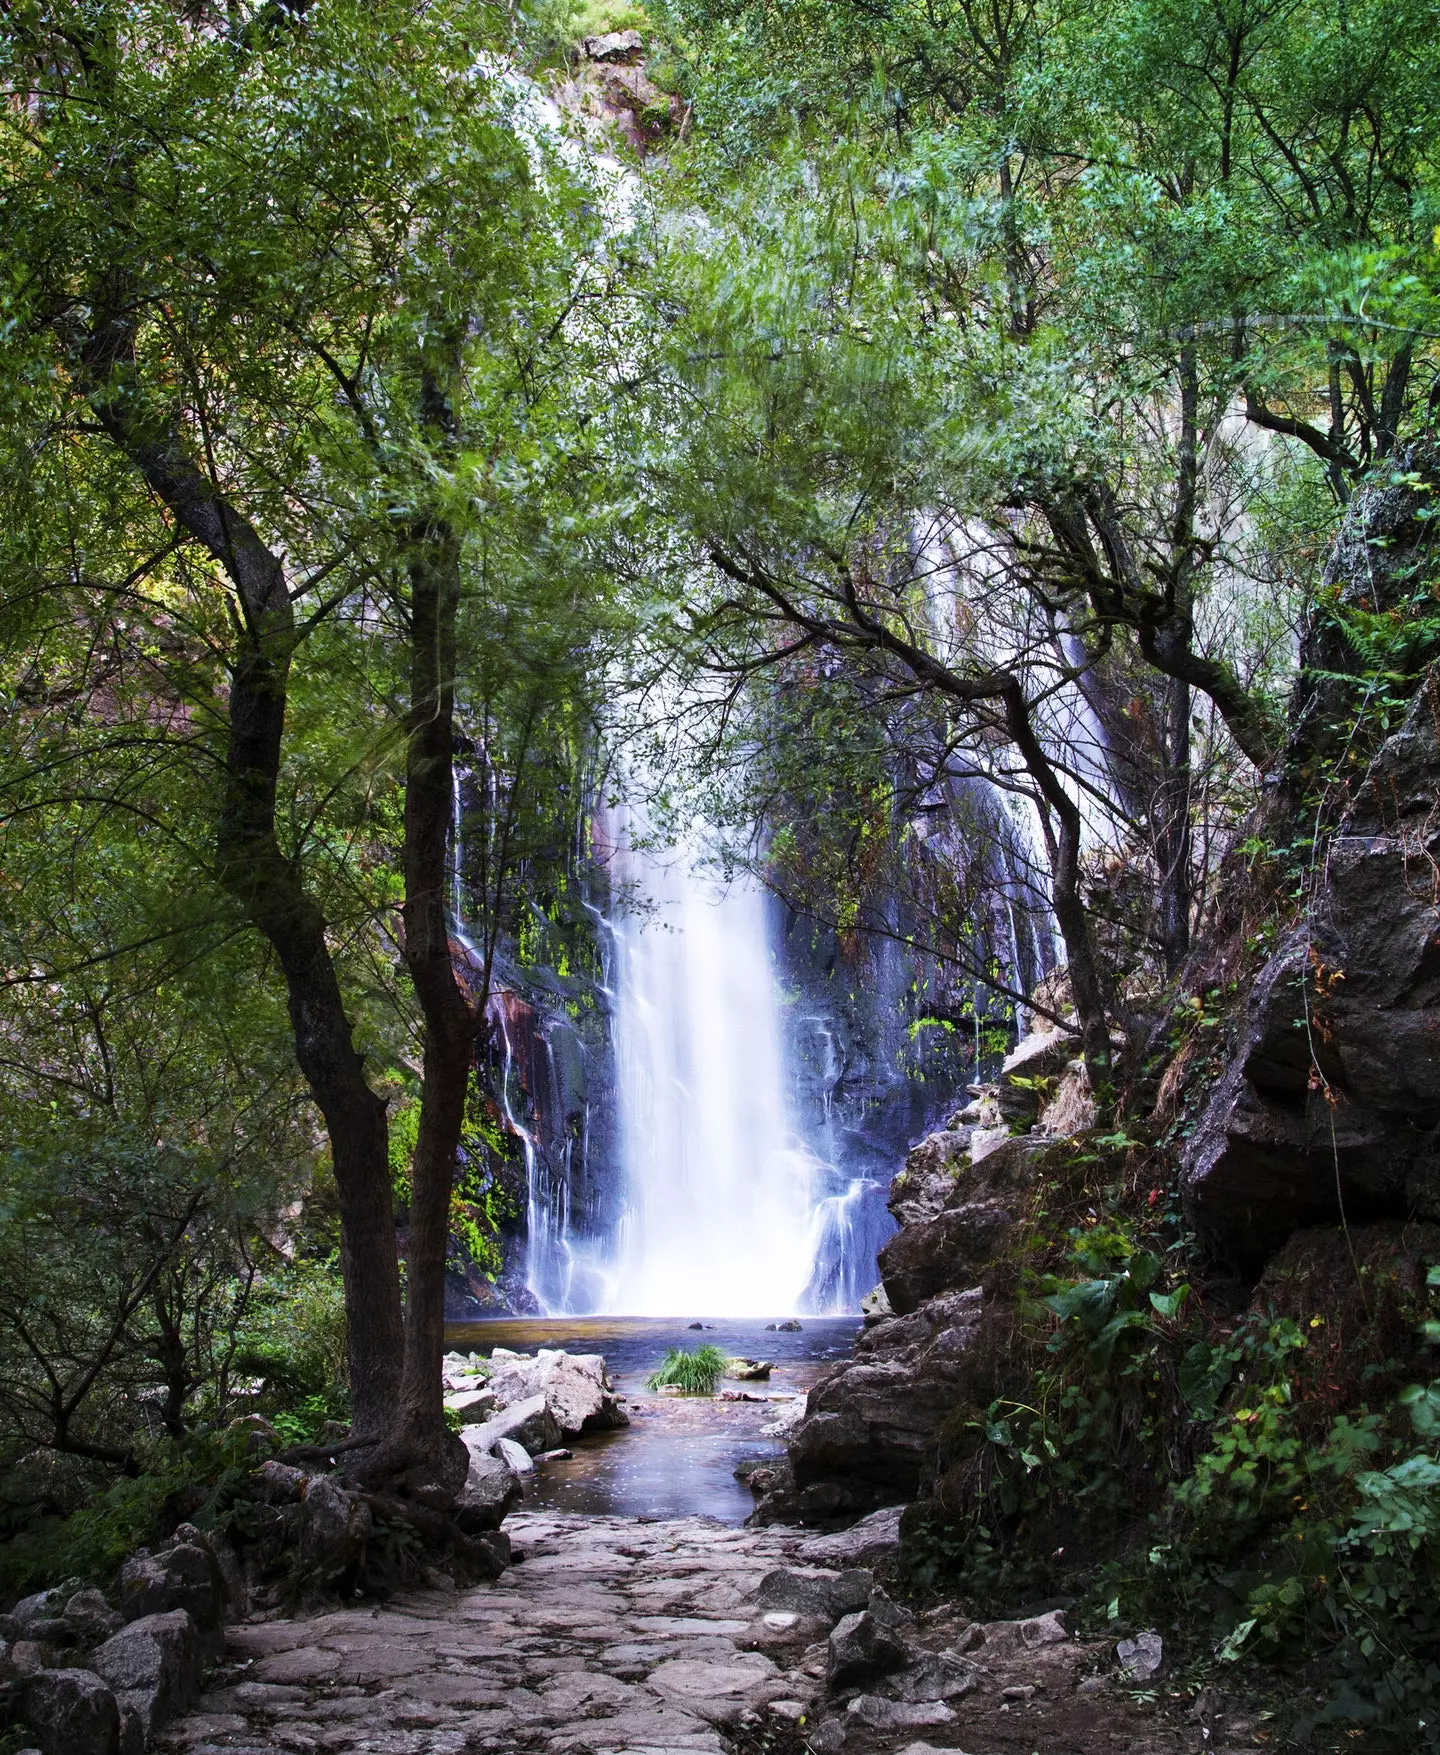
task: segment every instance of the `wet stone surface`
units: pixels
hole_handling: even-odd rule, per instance
[[[303,1619],[248,1622],[228,1628],[225,1654],[195,1712],[171,1725],[156,1742],[169,1755],[329,1755],[352,1751],[383,1755],[667,1755],[673,1752],[845,1750],[845,1755],[889,1755],[918,1748],[986,1755],[1081,1755],[1120,1748],[1156,1755],[1233,1746],[1196,1723],[1158,1718],[1091,1673],[1104,1666],[1102,1650],[1056,1633],[1048,1645],[1008,1622],[980,1630],[944,1612],[905,1621],[912,1654],[906,1671],[825,1694],[827,1647],[813,1617],[764,1610],[758,1587],[775,1568],[813,1568],[814,1536],[787,1528],[735,1529],[701,1517],[659,1522],[541,1511],[512,1516],[505,1528],[526,1558],[495,1582],[467,1591],[429,1591]]]

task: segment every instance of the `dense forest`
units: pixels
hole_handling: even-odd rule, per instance
[[[1440,1721],[1440,1308],[1438,571],[1430,540],[1440,458],[1440,10],[1417,0],[532,0],[2,0],[0,388],[0,1602],[69,1578],[107,1588],[123,1558],[178,1523],[241,1524],[258,1430],[363,1494],[391,1538],[373,1576],[403,1577],[421,1548],[484,1575],[489,1553],[452,1515],[469,1466],[443,1402],[447,1284],[499,1285],[526,1224],[526,1168],[513,1100],[516,1019],[538,992],[590,1037],[605,1031],[605,922],[628,903],[605,858],[607,813],[632,808],[657,846],[704,823],[715,869],[750,876],[859,989],[885,945],[907,958],[906,1028],[1046,1145],[1009,1201],[1000,1361],[950,1398],[906,1497],[905,1588],[1012,1607],[1060,1593],[1117,1633],[1162,1624],[1195,1669],[1271,1693],[1277,1745],[1437,1747]],[[994,1086],[1016,1040],[1059,1030],[1067,1051]],[[811,1502],[822,1521],[890,1502],[880,1491]],[[1064,1079],[1070,1125],[1035,1128]]]

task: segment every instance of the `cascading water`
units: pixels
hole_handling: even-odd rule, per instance
[[[719,885],[706,876],[688,849],[662,860],[634,851],[621,838],[615,854],[618,873],[646,902],[612,921],[620,1144],[627,1199],[614,1254],[613,1309],[640,1315],[782,1316],[798,1308],[812,1274],[818,1162],[799,1139],[789,1110],[782,1029],[762,891],[748,879]]]

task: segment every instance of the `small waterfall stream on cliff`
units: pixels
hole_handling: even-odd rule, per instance
[[[718,884],[687,847],[658,858],[628,846],[622,834],[616,853],[617,875],[633,887],[642,906],[619,911],[612,920],[620,1147],[626,1199],[614,1252],[613,1309],[636,1315],[777,1316],[796,1311],[813,1275],[820,1163],[798,1137],[789,1103],[781,1013],[770,952],[764,893],[748,878]]]

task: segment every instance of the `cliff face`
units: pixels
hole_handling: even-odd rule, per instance
[[[1429,452],[1413,452],[1385,485],[1357,499],[1327,569],[1324,610],[1305,638],[1285,761],[1240,839],[1274,847],[1271,859],[1231,859],[1216,925],[1170,996],[1221,994],[1220,1029],[1191,1036],[1161,1081],[1156,1112],[1131,1118],[1154,1137],[1211,1267],[1232,1276],[1227,1298],[1274,1300],[1275,1272],[1303,1278],[1333,1250],[1337,1221],[1351,1226],[1345,1260],[1362,1244],[1414,1264],[1437,1234],[1425,1221],[1440,1219],[1440,666],[1424,643],[1430,500],[1440,475]],[[915,1147],[889,1193],[899,1229],[880,1254],[883,1293],[850,1360],[820,1380],[756,1517],[837,1518],[933,1492],[941,1437],[1021,1387],[1028,1371],[1016,1296],[1018,1257],[1047,1223],[1036,1194],[1044,1178],[1078,1157],[1072,1137],[1092,1121],[1073,1042],[1062,1035],[1025,1041],[981,1100]],[[1378,703],[1348,624],[1347,614],[1390,636]],[[1037,1118],[1033,1090],[1060,1083]]]
[[[1433,598],[1428,587],[1432,503],[1440,477],[1440,457],[1422,444],[1399,458],[1390,479],[1358,496],[1340,532],[1322,580],[1320,606],[1303,638],[1283,767],[1241,839],[1291,851],[1258,860],[1249,878],[1234,880],[1210,944],[1202,946],[1190,981],[1193,991],[1235,989],[1224,1058],[1205,1078],[1171,1076],[1174,1094],[1189,1078],[1191,1106],[1204,1099],[1180,1157],[1182,1184],[1193,1220],[1212,1249],[1252,1269],[1300,1226],[1435,1214],[1437,1195],[1436,1133],[1440,1112],[1440,684],[1434,667]],[[1257,928],[1279,934],[1258,967],[1248,955],[1243,935]]]
[[[1058,1142],[1041,1124],[1026,1136],[974,1125],[1003,1099],[1018,1119],[1035,1119],[1035,1091],[1008,1083],[1021,1066],[1033,1065],[1037,1043],[1054,1057],[1060,1039],[1053,1033],[1023,1041],[983,1098],[915,1146],[890,1188],[889,1206],[900,1227],[879,1253],[881,1284],[852,1357],[823,1374],[810,1394],[805,1417],[789,1441],[787,1466],[754,1483],[766,1489],[756,1514],[759,1521],[821,1521],[847,1517],[912,1498],[927,1488],[934,1439],[944,1422],[982,1409],[1007,1389],[1021,1364],[1016,1344],[1015,1244],[1034,1222],[1035,1193],[1046,1156]]]
[[[1229,1054],[1181,1157],[1182,1184],[1198,1227],[1217,1250],[1250,1261],[1262,1258],[1299,1227],[1325,1221],[1440,1216],[1440,862],[1440,700],[1433,675],[1413,701],[1402,728],[1382,745],[1317,863],[1310,904],[1254,978],[1241,1004]]]

